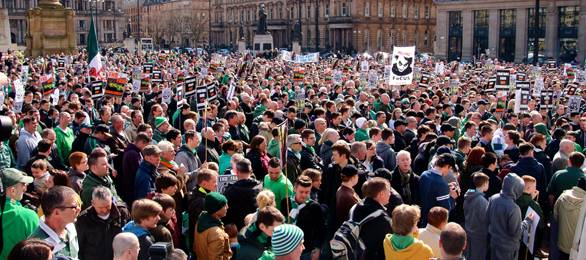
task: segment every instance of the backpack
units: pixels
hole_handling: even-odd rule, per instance
[[[333,259],[340,260],[355,260],[360,259],[366,249],[364,243],[360,237],[360,229],[363,224],[385,214],[385,212],[381,209],[375,211],[367,216],[359,222],[353,220],[353,214],[357,204],[351,208],[349,220],[344,222],[335,233],[330,243]]]

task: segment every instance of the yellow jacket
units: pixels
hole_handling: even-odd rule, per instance
[[[387,234],[383,242],[384,251],[386,260],[427,260],[433,257],[433,253],[431,248],[420,240],[415,238],[413,243],[406,248],[401,250],[397,250],[392,246],[391,240],[392,234]]]

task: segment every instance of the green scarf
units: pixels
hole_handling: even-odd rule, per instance
[[[414,243],[414,238],[412,235],[402,236],[397,234],[393,234],[391,237],[391,241],[392,245],[395,250],[402,250],[408,247],[412,244]]]

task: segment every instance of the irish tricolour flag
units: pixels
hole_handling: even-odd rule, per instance
[[[96,33],[93,20],[93,17],[91,17],[90,27],[90,31],[88,35],[87,46],[88,57],[89,67],[89,76],[92,77],[98,78],[102,68],[101,55],[100,57],[98,42]]]

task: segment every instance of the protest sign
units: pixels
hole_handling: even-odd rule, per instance
[[[390,85],[404,85],[411,84],[413,78],[415,55],[415,45],[410,47],[394,47],[393,52],[391,66]]]

